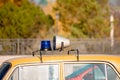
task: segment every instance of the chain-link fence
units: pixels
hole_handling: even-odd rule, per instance
[[[120,40],[116,40],[114,41],[114,45],[115,46],[111,47],[111,41],[108,39],[79,39],[77,40],[70,40],[71,43],[69,47],[65,49],[64,50],[64,51],[72,49],[78,49],[81,54],[120,54]],[[0,39],[0,55],[28,55],[32,53],[32,52],[40,49],[41,41],[40,39]],[[52,41],[51,42],[52,44]]]

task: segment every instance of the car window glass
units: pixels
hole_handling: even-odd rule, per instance
[[[100,63],[96,64],[98,63],[85,64],[71,63],[65,63],[64,69],[65,73],[64,71],[65,79],[65,80],[120,80],[120,79],[118,79],[118,77],[114,70],[109,66],[107,65],[106,67],[106,64]],[[114,76],[113,77],[113,78],[110,77]]]
[[[9,80],[59,80],[59,65],[55,64],[48,64],[50,65],[45,65],[31,66],[24,66],[20,67],[14,71],[14,72],[10,78]]]
[[[120,79],[112,68],[112,66],[111,68],[108,64],[107,66],[107,70],[108,76],[108,80],[120,80]]]
[[[19,76],[18,78],[19,74],[18,76],[19,72],[18,73],[19,69],[20,68],[16,68],[9,80],[19,80]]]

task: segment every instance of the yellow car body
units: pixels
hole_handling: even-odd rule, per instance
[[[92,54],[90,55],[79,55],[79,57],[78,57],[75,55],[44,55],[40,57],[39,55],[33,56],[24,57],[20,58],[16,58],[5,61],[3,64],[8,63],[10,64],[7,68],[5,73],[1,71],[2,74],[1,80],[111,80],[113,79],[111,78],[112,76],[114,80],[120,80],[120,56],[114,55],[104,55]],[[89,74],[95,75],[92,79],[88,78],[90,79],[85,78],[87,77],[85,76]],[[2,70],[2,65],[0,69],[1,70]]]

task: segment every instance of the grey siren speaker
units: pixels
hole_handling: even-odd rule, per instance
[[[53,39],[53,50],[60,49],[66,47],[70,45],[70,40],[66,38],[59,36],[54,36]]]

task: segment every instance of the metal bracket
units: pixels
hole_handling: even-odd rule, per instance
[[[77,49],[70,49],[72,50],[68,50],[68,55],[69,55],[71,51],[76,51],[77,53],[77,61],[79,61],[79,50]]]
[[[32,51],[32,56],[36,55],[34,54],[39,51],[40,53],[40,58],[41,64],[43,62],[42,58],[42,54],[41,50],[37,50],[33,52]]]

